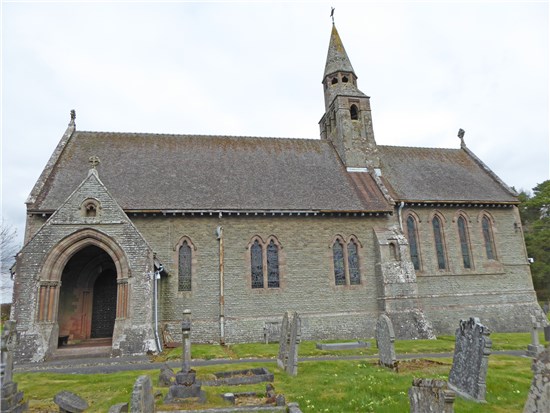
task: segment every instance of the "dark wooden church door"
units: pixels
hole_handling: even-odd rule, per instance
[[[117,284],[116,274],[113,270],[109,269],[104,271],[99,275],[94,284],[93,295],[91,333],[91,338],[97,338],[112,337],[116,314]]]

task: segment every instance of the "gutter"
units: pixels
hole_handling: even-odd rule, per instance
[[[220,344],[223,345],[225,344],[225,315],[224,292],[224,260],[223,227],[219,225],[216,229],[216,233],[219,244],[219,310],[219,317],[220,339]],[[221,219],[221,213],[220,216]]]
[[[162,347],[159,336],[158,329],[158,281],[160,278],[160,273],[164,270],[161,263],[154,273],[154,281],[153,285],[154,289],[154,332],[156,345],[158,353],[162,352]]]
[[[399,205],[398,210],[398,216],[399,224],[401,232],[403,232],[402,212],[403,207],[404,209],[405,204],[406,203],[402,201]]]

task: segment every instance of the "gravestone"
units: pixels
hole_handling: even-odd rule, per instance
[[[130,413],[154,413],[155,408],[155,404],[154,400],[152,383],[150,377],[146,375],[141,375],[143,376],[139,376],[134,385],[130,403]]]
[[[128,403],[126,403],[122,402],[124,403],[119,403],[112,406],[110,408],[108,412],[109,413],[128,413]]]
[[[277,366],[289,374],[294,376],[297,375],[298,363],[298,348],[301,338],[301,320],[297,312],[294,312],[291,319],[288,312],[285,312],[281,326],[281,331],[279,347],[279,351],[277,359]]]
[[[532,369],[534,373],[534,375],[523,412],[527,413],[550,412],[550,353],[548,348],[546,350],[538,354],[536,358],[533,361]]]
[[[0,347],[1,352],[0,369],[0,378],[1,388],[0,411],[8,413],[16,413],[28,411],[28,403],[23,401],[23,392],[17,390],[17,383],[13,382],[13,356],[17,343],[16,325],[14,321],[6,321],[2,331]]]
[[[544,346],[540,345],[539,341],[538,330],[541,326],[539,322],[537,321],[536,317],[532,315],[531,318],[532,323],[531,338],[531,342],[528,346],[527,351],[527,355],[530,357],[535,357],[544,350]]]
[[[292,376],[296,376],[298,372],[298,349],[301,338],[301,320],[297,312],[294,312],[290,328],[290,332],[287,362],[286,368],[286,372]]]
[[[446,381],[442,380],[431,379],[415,378],[412,383],[412,387],[409,389],[410,413],[424,413],[428,412],[447,413],[453,413],[454,409],[453,405],[455,398],[455,392],[449,389]]]
[[[279,346],[279,350],[277,360],[277,364],[279,368],[284,370],[287,364],[288,352],[288,346],[290,333],[289,324],[289,313],[285,311],[281,325],[280,331]]]
[[[54,396],[54,403],[59,406],[59,411],[63,413],[80,413],[85,411],[89,406],[87,402],[83,399],[77,395],[71,392],[67,391],[61,391]]]
[[[201,384],[196,382],[196,372],[190,368],[191,360],[191,342],[190,338],[191,328],[191,311],[187,309],[183,311],[182,330],[182,370],[176,374],[176,383],[170,386],[169,391],[164,400],[165,403],[180,403],[182,399],[197,398],[199,402],[204,403],[206,400],[206,394],[201,388]]]
[[[398,363],[396,357],[394,344],[395,340],[395,336],[392,323],[390,319],[386,314],[381,314],[376,325],[376,342],[379,353],[379,363],[384,366],[396,370]]]
[[[278,341],[280,338],[281,322],[277,321],[278,322],[265,322],[264,327],[264,340],[265,344],[269,344],[269,343]]]
[[[488,367],[488,358],[490,354],[492,345],[491,339],[489,338],[490,332],[488,328],[481,324],[478,318],[471,317],[469,320],[461,320],[459,327],[455,333],[455,347],[452,367],[449,376],[449,386],[461,396],[465,398],[481,402],[485,402],[486,386],[486,378]]]
[[[173,385],[176,381],[176,375],[170,367],[166,363],[161,367],[158,380],[158,385],[163,387],[167,387]]]

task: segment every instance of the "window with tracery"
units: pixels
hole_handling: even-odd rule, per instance
[[[280,246],[272,237],[266,245],[260,238],[256,238],[250,247],[251,279],[251,286],[256,289],[265,288],[280,288],[280,278],[279,255]]]
[[[359,243],[353,238],[347,242],[339,237],[332,243],[332,251],[334,274],[334,279],[335,285],[357,285],[361,284],[360,266],[359,257]]]
[[[457,221],[461,250],[464,268],[468,269],[471,268],[471,258],[467,225],[465,218],[460,215]]]
[[[484,215],[482,219],[482,230],[485,247],[487,259],[493,260],[497,258],[496,257],[494,245],[494,241],[491,223],[488,217]]]
[[[178,258],[179,258],[178,269],[178,291],[191,291],[192,283],[191,285],[192,277],[192,249],[187,241],[183,241],[179,249]]]
[[[407,228],[409,243],[410,256],[415,270],[420,270],[420,259],[418,239],[417,225],[415,220],[412,215],[409,215],[407,219]]]
[[[432,222],[434,237],[436,253],[438,265],[438,268],[442,270],[447,268],[445,250],[442,227],[440,218],[437,216],[433,217]]]

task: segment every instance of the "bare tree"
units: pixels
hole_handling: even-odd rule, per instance
[[[15,260],[15,255],[20,247],[17,244],[17,231],[12,225],[6,224],[3,219],[0,224],[0,259],[2,279],[9,274],[10,267],[12,266]]]

